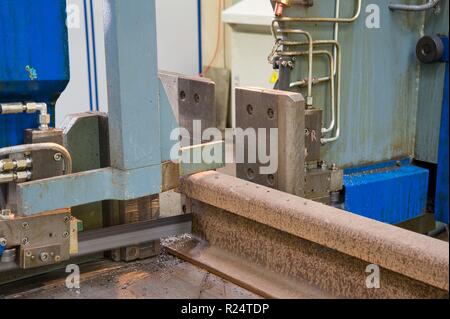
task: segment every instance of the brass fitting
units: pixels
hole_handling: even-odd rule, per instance
[[[31,180],[32,178],[32,173],[29,169],[25,171],[17,172],[1,173],[0,176],[0,184],[4,184],[13,182],[18,183],[26,182]]]
[[[291,6],[292,0],[275,0],[276,4],[275,5],[275,16],[279,17],[283,15],[283,12],[284,8],[289,7]]]
[[[25,157],[27,158],[17,160],[15,159],[4,159],[0,160],[0,173],[2,173],[14,171],[24,171],[32,167],[32,159],[29,157]]]

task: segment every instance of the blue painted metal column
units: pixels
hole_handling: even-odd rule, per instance
[[[167,140],[168,133],[175,124],[173,115],[167,97],[158,95],[163,94],[158,76],[157,57],[157,45],[155,0],[104,0],[105,42],[108,92],[111,167],[17,185],[17,195],[18,215],[23,216],[33,215],[52,210],[105,200],[128,200],[161,193],[162,176],[161,161],[168,158],[170,144]]]
[[[442,38],[444,44],[445,50],[442,60],[446,65],[444,91],[441,120],[440,136],[438,162],[437,184],[436,193],[436,200],[435,205],[436,219],[447,224],[449,223],[449,67],[448,63],[449,59],[448,46],[448,37]]]
[[[158,105],[159,86],[158,71],[156,23],[155,0],[133,0],[132,2],[120,0],[106,0],[104,4],[105,8],[105,31],[107,80],[108,85],[109,123],[111,161],[112,167],[122,170],[136,169],[161,164],[160,135],[160,113]]]

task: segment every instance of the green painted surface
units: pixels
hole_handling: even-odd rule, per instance
[[[440,111],[439,95],[429,88],[435,86],[435,90],[439,92],[439,77],[423,81],[423,87],[419,88],[421,76],[421,66],[416,59],[415,50],[416,44],[424,32],[425,13],[411,12],[391,12],[387,5],[393,1],[383,0],[377,1],[363,0],[361,16],[354,24],[341,24],[339,38],[342,48],[343,61],[342,66],[342,110],[341,137],[339,141],[323,147],[323,155],[325,159],[343,166],[349,166],[381,161],[404,156],[414,156],[417,148],[422,153],[431,154],[435,152],[439,128],[429,127],[422,134],[426,142],[416,142],[417,124],[428,127],[430,122],[425,118],[417,119],[423,110],[425,100],[433,104],[432,112],[426,115],[439,123]],[[324,0],[315,0],[313,8],[305,9],[294,7],[285,12],[291,16],[323,16],[334,17],[334,1]],[[311,32],[315,40],[327,40],[333,38],[333,23],[313,24],[302,24],[303,29]],[[329,123],[330,108],[328,100],[328,83],[314,86],[315,106],[320,107],[326,106],[326,123]],[[380,9],[380,29],[370,29],[366,27],[366,20],[369,14],[365,9],[374,2]],[[349,17],[353,15],[355,0],[342,0],[341,5],[341,17]],[[328,75],[326,59],[317,58],[314,68],[314,76]],[[291,80],[298,80],[306,77],[306,63],[300,63]],[[442,15],[426,21],[442,24],[446,24]],[[447,7],[441,9],[446,12],[448,26],[448,2],[444,1]],[[418,4],[416,0],[403,1],[402,3]],[[426,144],[430,149],[422,149],[422,144]],[[304,40],[303,36],[295,36],[299,40]],[[298,60],[305,62],[304,57]]]

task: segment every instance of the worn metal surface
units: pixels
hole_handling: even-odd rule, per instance
[[[77,173],[109,166],[109,163],[105,163],[108,157],[108,153],[107,124],[107,115],[104,113],[81,113],[67,116],[61,126],[64,132],[64,144],[71,154],[73,163],[73,172]],[[85,230],[100,228],[103,226],[102,213],[102,202],[96,202],[84,205],[72,207],[72,215],[83,221],[83,225]],[[105,121],[107,125],[102,125]]]
[[[62,210],[57,212],[39,214],[39,216],[27,217],[17,217],[11,220],[0,220],[0,238],[7,238],[7,248],[18,248],[17,261],[22,269],[27,269],[57,264],[70,258],[70,210]]]
[[[79,245],[77,254],[71,256],[72,258],[76,257],[89,256],[95,253],[148,241],[157,240],[161,238],[180,235],[188,233],[192,230],[192,216],[188,214],[178,216],[150,221],[138,223],[108,227],[103,229],[87,231],[79,234]],[[0,263],[0,272],[9,271],[19,268],[16,263]]]
[[[427,203],[429,172],[428,170],[412,165],[408,161],[404,164],[397,166],[396,162],[388,163],[386,167],[378,168],[374,166],[363,167],[359,169],[354,169],[344,175],[345,196],[345,210],[370,218],[383,222],[391,224],[398,224],[417,217],[425,213]]]
[[[323,158],[329,162],[335,162],[340,166],[350,166],[376,162],[414,154],[417,116],[417,110],[419,102],[418,78],[420,74],[420,67],[416,61],[415,50],[416,43],[424,29],[424,13],[391,12],[388,7],[389,0],[376,2],[380,10],[380,28],[367,29],[366,22],[369,15],[366,11],[374,1],[362,0],[362,16],[353,24],[340,24],[339,39],[342,49],[342,107],[341,138],[336,142],[326,146],[322,150]],[[311,8],[293,7],[285,9],[285,14],[289,16],[324,17],[334,17],[335,5],[325,0],[318,0]],[[313,23],[303,23],[298,26],[311,33],[314,40],[333,39],[333,23],[320,24],[320,28]],[[313,87],[315,106],[320,107],[327,105],[328,86],[324,84]],[[301,57],[295,62],[298,67],[294,70],[292,80],[304,79],[307,70],[305,58]],[[353,14],[355,1],[341,1],[340,17],[347,17]],[[315,59],[315,76],[327,73],[327,62],[320,59]],[[440,23],[448,11],[439,16],[434,16],[430,12],[430,19]],[[429,101],[434,101],[434,99],[421,99],[425,102],[423,106],[426,110]],[[330,110],[326,109],[325,123],[329,122]],[[303,41],[303,37],[293,35],[293,39]]]
[[[120,201],[118,206],[119,220],[119,224],[130,224],[148,221],[158,219],[160,215],[159,195],[153,195],[132,200],[124,201]],[[144,259],[159,255],[161,251],[160,243],[159,239],[154,241],[144,241],[141,243],[134,243],[130,246],[123,246],[120,250],[114,251],[112,255],[114,259],[118,261],[121,260],[129,262],[140,259]]]
[[[188,214],[178,216],[143,222],[114,226],[99,230],[90,231],[84,232],[79,234],[79,247],[78,256],[84,255],[88,255],[94,252],[97,252],[134,245],[139,243],[152,241],[167,237],[180,235],[191,232],[192,226],[192,216]]]
[[[308,169],[305,178],[305,197],[314,200],[329,197],[331,192],[337,192],[342,190],[343,186],[343,170],[333,169],[326,167],[324,168]],[[320,202],[324,202],[321,199]]]
[[[180,189],[186,196],[227,211],[234,214],[331,249],[392,271],[434,287],[448,291],[449,287],[449,244],[443,242],[333,208],[305,199],[214,172],[205,172],[184,179]]]
[[[63,175],[64,172],[63,159],[61,155],[58,160],[54,160],[57,153],[53,151],[38,151],[32,153],[33,164],[33,171],[32,180],[38,180]],[[47,143],[48,142],[63,145],[63,132],[59,129],[51,129],[43,131],[30,129],[25,131],[25,144]]]
[[[72,207],[104,200],[127,200],[146,196],[159,193],[161,189],[161,166],[159,165],[128,171],[124,171],[111,168],[106,168],[73,174],[40,181],[34,181],[17,185],[17,199],[18,211],[25,216],[37,214],[44,211],[48,211],[68,207]]]
[[[284,297],[288,294],[296,295],[295,298],[328,298],[332,297],[343,298],[448,298],[448,292],[410,278],[406,276],[381,267],[380,272],[380,289],[369,289],[366,284],[367,276],[366,269],[371,263],[337,251],[325,246],[298,237],[262,223],[254,221],[200,202],[194,201],[193,206],[194,215],[193,222],[193,233],[208,242],[213,247],[220,248],[234,256],[234,260],[241,258],[257,267],[269,276],[273,273],[278,274],[281,278],[273,283],[278,285],[275,297]],[[226,273],[226,278],[238,278],[240,271],[235,274],[228,269],[226,265],[217,265],[217,269]],[[202,258],[202,252],[208,247],[203,244],[192,251],[193,259]],[[288,283],[296,283],[294,288],[280,279],[287,277]],[[266,294],[274,293],[274,289],[269,289]],[[305,223],[304,228],[312,225]]]
[[[236,93],[236,125],[243,130],[255,129],[257,140],[253,142],[247,142],[243,136],[236,140],[236,148],[245,150],[244,163],[237,163],[237,177],[300,196],[304,194],[303,183],[304,176],[305,124],[305,101],[301,95],[290,92],[253,88],[237,88]],[[278,129],[278,155],[278,171],[274,174],[261,174],[260,169],[270,165],[266,163],[261,163],[258,157],[253,164],[249,159],[251,148],[256,141],[255,151],[258,155],[260,151],[258,144],[260,133],[259,129],[265,129],[266,139],[266,154],[270,154],[277,149],[270,147],[270,129]]]
[[[111,166],[118,169],[126,170],[135,169],[157,165],[161,164],[160,134],[159,85],[157,65],[157,59],[155,1],[137,0],[131,4],[118,0],[104,0],[105,47],[105,54],[108,88],[109,126],[110,149],[111,155]]]
[[[179,141],[173,139],[172,132],[179,128],[185,128],[190,136],[184,136],[189,145],[183,145],[185,147],[211,141],[211,137],[202,137],[203,130],[216,127],[216,112],[215,89],[215,83],[205,78],[199,77],[189,77],[181,74],[165,71],[160,71],[159,76],[161,84],[161,95],[164,95],[162,104],[166,111],[171,110],[174,123],[166,123],[162,122],[162,141],[167,141],[162,144],[163,154],[163,159],[170,159],[165,153],[170,153],[170,149],[166,150],[167,146],[172,147],[171,143],[166,142],[171,141],[173,145]],[[198,121],[201,127],[201,131],[194,132],[194,121]],[[194,136],[194,133],[199,134],[199,136]]]
[[[306,156],[305,160],[307,163],[312,162],[319,162],[321,158],[321,144],[323,121],[323,110],[319,109],[309,109],[305,111],[305,138]]]
[[[242,256],[235,252],[227,250],[221,245],[214,245],[210,242],[203,240],[198,237],[191,238],[178,238],[170,243],[165,247],[169,253],[179,258],[204,269],[226,280],[236,284],[263,297],[272,299],[276,298],[285,299],[323,299],[334,298],[331,294],[326,292],[315,285],[289,275],[280,271],[275,271]],[[200,218],[206,217],[209,213],[202,209]],[[229,222],[220,217],[221,211],[217,210],[219,217],[218,222]],[[196,227],[200,228],[203,226],[200,221]],[[213,229],[201,229],[205,233]],[[273,260],[277,260],[281,256],[273,256]],[[244,238],[245,231],[241,234]],[[228,229],[229,225],[224,225]],[[242,238],[244,242],[248,241]],[[266,244],[263,241],[261,245]],[[195,222],[199,221],[195,218]]]

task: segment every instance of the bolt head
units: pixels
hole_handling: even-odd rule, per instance
[[[60,153],[55,153],[53,157],[56,162],[60,162],[62,159],[62,154]]]
[[[39,257],[42,262],[47,262],[49,258],[49,254],[46,252],[42,252]]]
[[[0,238],[0,246],[5,247],[6,247],[7,243],[7,240],[4,238]]]

